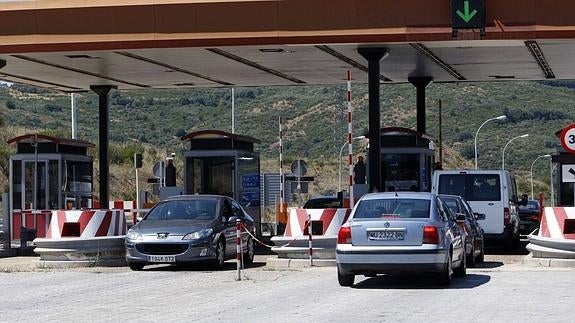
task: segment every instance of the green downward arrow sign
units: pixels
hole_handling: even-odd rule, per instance
[[[469,3],[469,1],[464,1],[464,11],[463,13],[459,10],[456,11],[457,15],[463,20],[467,23],[477,14],[477,10],[472,10],[474,11],[470,12]]]

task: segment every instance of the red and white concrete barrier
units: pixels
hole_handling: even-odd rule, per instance
[[[564,239],[575,239],[575,207],[545,207],[540,225],[539,236],[551,238]]]
[[[53,211],[46,238],[53,239],[58,239],[68,235],[63,231],[67,223],[74,223],[79,229],[79,238],[88,238],[108,236],[118,236],[125,235],[127,230],[126,221],[123,210],[73,210],[69,211]]]
[[[312,222],[321,220],[323,236],[337,236],[339,229],[349,216],[351,209],[310,209],[290,208],[288,216],[288,221],[283,237],[295,237],[307,235],[306,224],[308,220],[308,215]]]

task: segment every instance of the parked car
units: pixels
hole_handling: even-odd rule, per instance
[[[169,198],[155,205],[142,220],[128,230],[125,240],[126,256],[127,263],[132,270],[141,270],[145,265],[161,263],[176,264],[182,264],[198,262],[210,262],[216,268],[221,270],[226,259],[236,258],[236,220],[239,219],[250,232],[254,233],[254,221],[243,209],[238,203],[229,197],[216,195],[184,195]],[[254,242],[246,231],[242,235],[242,251],[244,255],[244,262],[248,264],[253,262],[254,256]]]
[[[527,205],[519,207],[520,227],[520,233],[526,235],[530,234],[540,227],[541,215],[542,217],[540,204],[538,200],[528,200]]]
[[[460,196],[452,195],[439,195],[440,199],[444,201],[445,203],[455,216],[457,220],[459,216],[463,215],[465,219],[462,225],[465,231],[465,243],[467,266],[470,267],[474,267],[477,262],[483,262],[485,253],[484,248],[483,230],[477,220],[483,220],[485,218],[485,214],[474,213],[468,202]]]
[[[459,195],[467,200],[475,212],[485,214],[485,219],[479,221],[484,231],[484,236],[487,241],[495,242],[508,249],[518,248],[520,243],[518,205],[528,202],[518,197],[515,178],[512,173],[502,170],[438,170],[433,173],[432,192],[438,194]]]
[[[316,209],[337,208],[342,208],[341,201],[337,196],[316,196],[311,198],[304,204],[303,208],[306,209]]]
[[[466,264],[462,231],[446,205],[434,194],[422,192],[388,192],[384,193],[372,193],[363,196],[354,208],[348,220],[339,230],[336,249],[336,259],[339,285],[344,286],[352,286],[356,275],[373,276],[379,274],[390,274],[404,272],[422,273],[429,272],[437,274],[440,282],[446,285],[451,282],[452,274],[459,276],[466,276]]]

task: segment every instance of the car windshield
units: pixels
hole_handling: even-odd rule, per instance
[[[424,199],[400,198],[396,198],[394,199],[376,199],[364,200],[359,203],[355,212],[354,218],[430,218],[430,200]]]
[[[317,209],[334,208],[338,208],[340,207],[340,203],[338,199],[336,198],[315,198],[307,201],[303,207],[305,209]]]
[[[216,210],[217,202],[214,200],[209,200],[195,199],[193,200],[180,200],[166,201],[161,203],[151,210],[143,220],[208,220],[216,218]]]

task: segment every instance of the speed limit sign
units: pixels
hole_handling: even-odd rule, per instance
[[[574,154],[575,154],[575,124],[571,124],[562,130],[560,138],[562,147],[568,152]]]

